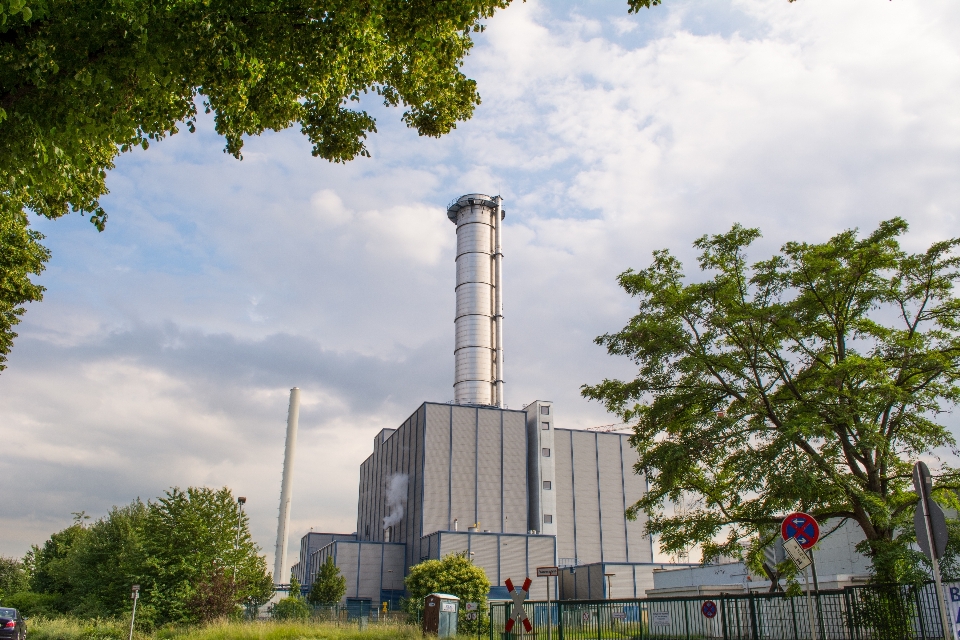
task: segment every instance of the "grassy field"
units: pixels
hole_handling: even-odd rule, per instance
[[[372,624],[362,631],[354,624],[344,624],[339,627],[332,623],[280,622],[265,621],[261,622],[221,622],[198,627],[167,627],[148,634],[137,631],[134,635],[135,640],[353,640],[386,640],[390,639],[409,640],[422,638],[419,628],[408,625],[387,624],[379,625]],[[81,620],[72,618],[37,619],[28,622],[28,640],[127,640],[129,631],[128,623],[112,620]]]

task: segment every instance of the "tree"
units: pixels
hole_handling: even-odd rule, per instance
[[[345,577],[341,575],[339,568],[334,563],[332,557],[328,556],[326,560],[321,566],[316,575],[307,598],[308,603],[316,605],[338,603],[343,597],[346,592],[346,582]]]
[[[23,562],[19,559],[0,556],[0,604],[3,604],[5,598],[14,594],[29,590],[29,576]]]
[[[388,106],[406,106],[401,119],[422,135],[438,137],[470,117],[480,100],[474,83],[459,70],[483,21],[510,0],[447,0],[443,2],[368,2],[360,0],[106,0],[98,3],[67,0],[0,0],[0,226],[5,254],[0,261],[0,319],[9,324],[9,308],[22,314],[22,303],[40,299],[41,289],[34,285],[8,286],[37,270],[50,254],[39,244],[40,236],[27,230],[26,210],[53,219],[72,211],[88,215],[100,231],[108,218],[99,201],[108,191],[104,181],[118,154],[177,133],[182,125],[194,131],[199,100],[215,116],[216,130],[226,139],[226,151],[240,159],[244,136],[298,125],[313,145],[313,155],[340,163],[368,153],[363,140],[377,128],[369,112],[348,106],[371,94]],[[13,333],[0,323],[0,358],[8,352]]]
[[[71,548],[67,571],[71,587],[69,600],[74,611],[90,617],[112,617],[126,614],[129,610],[131,585],[145,583],[147,578],[147,558],[143,543],[143,529],[147,515],[147,505],[138,499],[125,507],[113,507],[109,513],[87,528],[86,535]],[[147,602],[138,607],[138,617],[143,623],[152,620],[154,610]]]
[[[908,228],[898,217],[882,223],[871,235],[860,239],[856,230],[842,232],[821,245],[790,241],[772,258],[747,266],[746,250],[761,232],[736,225],[726,234],[701,237],[695,244],[704,281],[685,284],[681,263],[666,250],[657,251],[649,268],[621,273],[618,283],[639,301],[639,312],[622,331],[596,338],[611,354],[627,356],[640,367],[633,381],[609,380],[582,389],[583,395],[599,401],[635,428],[630,443],[640,452],[636,472],[649,474],[650,491],[627,511],[632,518],[642,511],[649,515],[647,531],[658,535],[665,552],[677,552],[699,542],[706,558],[744,553],[754,560],[776,535],[780,519],[797,508],[821,518],[854,519],[867,539],[860,549],[871,557],[878,580],[898,580],[906,543],[894,534],[911,528],[916,495],[911,489],[911,464],[921,455],[955,443],[950,433],[937,418],[958,399],[960,302],[952,294],[958,276],[957,239],[933,243],[924,253],[906,253],[897,240]],[[956,504],[954,470],[942,464],[934,493],[943,502]],[[686,496],[694,500],[690,509],[670,514],[664,507]]]
[[[44,270],[44,264],[50,257],[49,251],[39,243],[44,237],[37,232],[28,228],[26,212],[5,207],[2,194],[0,194],[0,371],[6,368],[6,356],[10,351],[17,334],[13,329],[19,322],[25,311],[24,303],[41,300],[44,288],[31,282],[30,275],[38,275]]]
[[[51,605],[52,600],[47,600],[45,606],[53,606],[62,613],[68,611],[73,603],[74,586],[71,578],[72,552],[88,533],[84,522],[87,517],[82,512],[76,514],[72,525],[59,532],[52,534],[42,547],[34,546],[25,558],[30,574],[30,592],[56,597],[55,605]]]
[[[190,488],[185,491],[173,487],[165,496],[149,503],[143,529],[143,546],[146,557],[146,575],[140,589],[145,604],[155,608],[158,622],[193,622],[205,619],[228,601],[233,610],[252,599],[263,600],[266,591],[272,592],[272,581],[268,580],[265,561],[251,538],[246,514],[242,513],[230,489]],[[237,529],[239,523],[240,539],[237,545]],[[224,576],[230,576],[229,584],[224,583]]]
[[[418,616],[422,614],[424,598],[432,593],[444,593],[457,596],[461,602],[458,630],[466,634],[475,633],[480,621],[466,620],[465,602],[477,602],[481,611],[485,610],[487,597],[490,589],[490,583],[483,569],[475,565],[462,554],[450,554],[438,560],[426,560],[412,567],[405,581],[410,597],[404,604],[409,615]]]

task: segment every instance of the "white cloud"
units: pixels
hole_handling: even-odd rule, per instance
[[[440,140],[421,138],[398,123],[398,111],[376,108],[380,132],[370,139],[373,158],[332,166],[309,156],[309,145],[293,130],[249,140],[243,163],[225,157],[207,122],[196,136],[180,135],[122,159],[110,179],[109,230],[99,236],[79,217],[39,223],[54,251],[44,302],[29,309],[7,371],[0,375],[0,437],[31,451],[24,461],[3,460],[0,473],[19,479],[20,505],[0,504],[0,517],[20,531],[0,540],[0,553],[21,553],[80,509],[101,514],[107,506],[193,482],[225,483],[250,496],[257,537],[272,554],[288,388],[303,388],[304,408],[294,503],[295,530],[354,530],[357,470],[377,429],[398,424],[422,401],[451,398],[454,230],[443,207],[462,192],[500,192],[506,197],[505,274],[507,396],[512,407],[539,397],[555,400],[560,424],[586,426],[614,421],[577,395],[580,384],[631,373],[629,363],[608,358],[591,338],[624,325],[634,306],[613,280],[625,268],[645,266],[654,248],[670,247],[692,267],[690,241],[740,222],[764,229],[757,256],[772,252],[786,239],[820,240],[845,227],[873,228],[879,220],[901,214],[913,224],[907,243],[916,248],[955,232],[960,201],[960,4],[946,0],[865,4],[854,0],[756,0],[676,2],[626,17],[624,5],[597,3],[576,9],[530,0],[493,17],[466,64],[484,99],[474,118]]]

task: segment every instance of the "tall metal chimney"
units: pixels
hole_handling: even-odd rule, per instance
[[[292,497],[292,478],[297,436],[300,398],[300,389],[295,387],[290,390],[290,395],[286,436],[277,537],[273,578],[274,584],[283,584],[287,582],[287,576],[283,574],[287,569],[287,546]]]
[[[504,406],[503,380],[502,313],[502,266],[501,223],[505,216],[500,195],[492,197],[481,194],[469,194],[460,197],[448,206],[447,213],[449,219],[457,225],[455,344],[455,399],[456,403]]]

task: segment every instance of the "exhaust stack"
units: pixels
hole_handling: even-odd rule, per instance
[[[491,197],[483,194],[469,194],[460,197],[448,206],[447,213],[449,219],[457,225],[455,344],[455,401],[460,404],[504,406],[503,375],[503,339],[502,260],[501,227],[505,214],[500,196]]]
[[[295,387],[290,390],[290,395],[286,436],[277,537],[273,578],[274,584],[283,584],[287,582],[287,577],[284,573],[287,569],[287,546],[292,497],[292,478],[297,437],[300,397],[300,389]]]

